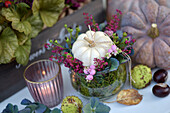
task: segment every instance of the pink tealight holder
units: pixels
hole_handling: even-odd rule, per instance
[[[63,81],[62,77],[61,68],[59,64],[55,62],[48,60],[40,60],[31,64],[25,69],[24,74],[24,78],[25,80],[30,93],[35,101],[35,102],[39,102],[51,108],[57,105],[62,101],[63,97]]]

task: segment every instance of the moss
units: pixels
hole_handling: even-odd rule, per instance
[[[98,71],[96,75],[95,73],[93,80],[89,82],[87,82],[87,81],[83,75],[77,75],[73,72],[72,71],[71,78],[73,87],[83,95],[89,97],[93,96],[94,97],[102,98],[106,98],[110,96],[111,96],[119,91],[125,82],[126,80],[126,63],[122,63],[124,64],[120,64],[117,70],[113,71],[106,70],[99,72]],[[73,79],[72,75],[74,75],[75,81],[73,81]]]
[[[81,93],[85,96],[90,96],[89,89],[86,87],[82,85],[81,84],[80,93]]]

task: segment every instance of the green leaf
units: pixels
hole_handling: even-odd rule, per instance
[[[102,104],[104,103],[99,103],[98,106],[96,106],[95,112],[98,113],[109,113],[110,109],[110,107],[106,105]]]
[[[61,110],[57,108],[53,109],[50,113],[61,113]]]
[[[37,36],[40,31],[42,30],[43,24],[43,23],[39,16],[38,15],[36,16],[32,16],[27,19],[27,20],[31,25],[32,29],[30,35],[29,33],[29,38],[33,38]]]
[[[122,53],[121,53],[117,55],[117,58],[120,64],[128,61],[129,60],[125,57],[124,57]]]
[[[2,8],[2,15],[6,17],[5,18],[9,21],[12,21],[12,25],[13,29],[18,30],[19,32],[23,32],[27,35],[32,32],[31,31],[32,29],[31,30],[31,25],[28,21],[24,20],[21,19],[23,14],[19,13],[20,12],[22,11],[20,10],[19,9],[17,13],[17,10],[15,10],[11,8]]]
[[[29,105],[33,103],[31,101],[27,99],[23,99],[21,102],[22,105]]]
[[[15,54],[16,59],[17,63],[24,65],[26,65],[28,63],[30,51],[31,51],[31,39],[28,39],[24,44],[19,46],[16,51]]]
[[[28,36],[23,33],[21,33],[17,31],[15,31],[15,35],[16,34],[18,39],[18,43],[19,45],[23,45],[28,39]]]
[[[117,70],[117,69],[119,65],[119,61],[115,58],[110,58],[110,66],[111,64],[110,71],[112,71]]]
[[[32,30],[31,25],[28,21],[13,21],[12,23],[12,27],[20,32],[24,32],[26,35],[30,34]]]
[[[20,21],[20,17],[18,13],[16,12],[17,11],[11,8],[2,8],[2,11],[1,12],[4,17],[9,21]]]
[[[23,2],[16,4],[20,7],[25,8],[29,8],[31,7],[27,4]]]
[[[25,21],[25,18],[30,17],[28,16],[32,13],[30,13],[31,11],[28,7],[30,6],[22,2],[19,3],[15,5],[17,7],[15,8],[14,8],[20,17],[20,19],[23,19],[23,16]],[[24,17],[25,16],[27,17]]]
[[[32,112],[33,111],[36,109],[37,109],[38,105],[34,104],[29,104],[31,105],[27,105],[26,108],[30,108]]]
[[[99,103],[99,99],[94,97],[93,96],[90,100],[91,106],[91,108],[95,108]]]
[[[16,1],[18,0],[14,0],[14,3],[18,2]]]
[[[6,20],[5,17],[0,14],[0,23],[1,25],[5,23]]]
[[[0,33],[3,29],[3,26],[0,25]]]
[[[10,102],[6,107],[6,109],[12,112],[13,112],[14,109],[12,104]]]
[[[47,107],[45,105],[38,103],[38,107],[35,111],[35,113],[44,113],[46,111]]]
[[[19,113],[32,113],[30,108],[26,108],[24,109],[19,111]]]
[[[84,113],[92,113],[91,103],[87,103],[83,109]]]
[[[35,15],[40,14],[41,18],[42,19],[44,24],[49,27],[53,26],[56,23],[61,12],[64,7],[64,0],[34,0],[32,8],[34,16]]]
[[[5,28],[0,36],[0,47],[1,45],[0,49],[1,53],[0,58],[0,64],[5,63],[9,63],[14,56],[15,50],[18,48],[19,44],[18,46],[18,41],[17,37],[11,28],[7,27],[8,28]]]
[[[13,109],[14,107],[14,113],[18,113],[18,106],[16,105],[14,105]]]

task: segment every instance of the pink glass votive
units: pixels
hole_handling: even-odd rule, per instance
[[[35,102],[39,102],[49,107],[53,107],[57,105],[62,101],[63,97],[63,83],[61,69],[60,65],[58,63],[48,60],[40,60],[38,61],[33,63],[28,66],[25,70],[24,74],[24,78],[25,80],[30,93],[35,101]]]

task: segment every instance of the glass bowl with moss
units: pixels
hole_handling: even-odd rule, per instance
[[[123,62],[125,63],[122,63],[118,66],[117,70],[112,71],[111,72],[109,68],[107,68],[102,71],[96,72],[96,74],[92,77],[94,77],[92,81],[87,82],[86,75],[87,74],[81,73],[75,73],[73,70],[69,71],[70,73],[71,82],[74,89],[82,96],[86,98],[95,97],[97,97],[102,100],[108,99],[121,90],[125,83],[127,76],[127,62]]]

